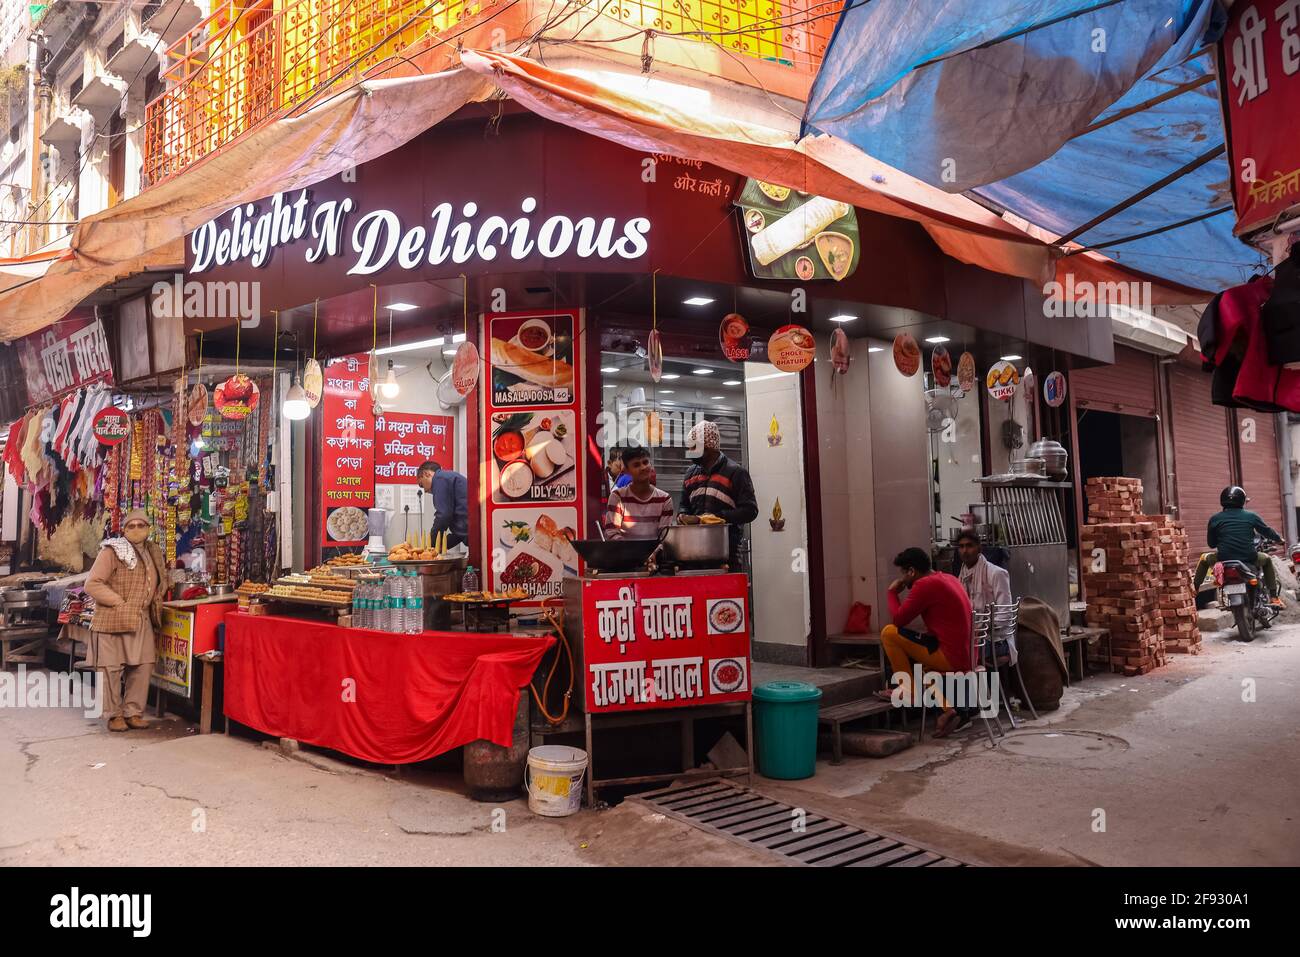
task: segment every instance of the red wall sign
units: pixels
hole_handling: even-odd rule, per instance
[[[427,461],[435,461],[445,468],[454,468],[454,418],[449,416],[391,412],[385,412],[374,420],[375,455],[375,482],[385,484],[415,484],[419,466]]]
[[[325,368],[322,404],[322,544],[328,547],[363,544],[367,538],[364,522],[364,511],[373,505],[375,473],[374,423],[369,395],[368,355],[363,353],[332,359]]]
[[[40,404],[80,387],[96,382],[114,382],[109,352],[102,326],[97,318],[63,319],[44,330],[21,338],[15,343],[25,379],[29,404]]]
[[[740,574],[708,576],[586,580],[582,581],[584,694],[585,706],[589,713],[657,709],[750,700],[751,680],[747,578]]]
[[[1229,24],[1220,49],[1220,83],[1226,111],[1238,235],[1271,223],[1279,213],[1300,202],[1300,142],[1295,119],[1300,97],[1300,5],[1293,0],[1238,0],[1229,13]]]

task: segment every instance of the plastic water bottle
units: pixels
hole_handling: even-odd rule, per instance
[[[480,586],[479,577],[478,573],[472,565],[466,567],[467,568],[462,578],[462,592],[466,593],[480,591]]]
[[[409,572],[408,586],[407,609],[407,626],[406,630],[408,634],[420,634],[423,630],[423,587],[417,572],[413,569]]]
[[[359,581],[354,589],[354,626],[360,628],[369,628],[369,582]]]
[[[361,628],[365,627],[363,618],[362,603],[362,599],[363,587],[361,583],[357,583],[352,592],[352,627]]]
[[[384,591],[384,603],[385,609],[383,630],[393,633],[404,632],[403,622],[405,595],[405,588],[404,579],[400,570],[396,574],[391,574],[386,577]]]

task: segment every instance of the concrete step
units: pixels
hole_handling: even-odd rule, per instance
[[[880,671],[872,669],[846,668],[810,668],[753,661],[753,687],[772,681],[798,681],[814,685],[823,691],[823,696],[819,704],[822,708],[867,697],[884,686]]]
[[[1234,625],[1234,620],[1231,612],[1215,608],[1210,608],[1198,612],[1197,619],[1198,627],[1202,632],[1221,631],[1231,629]]]

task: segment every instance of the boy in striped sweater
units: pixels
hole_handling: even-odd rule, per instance
[[[653,485],[653,470],[649,451],[643,447],[633,447],[623,451],[624,470],[631,476],[631,483],[610,491],[604,523],[605,538],[609,540],[627,539],[640,540],[658,538],[661,529],[671,525],[674,511],[671,495]]]

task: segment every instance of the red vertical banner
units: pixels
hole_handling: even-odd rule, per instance
[[[1300,127],[1295,119],[1300,102],[1300,3],[1295,0],[1237,0],[1229,14],[1229,24],[1222,40],[1219,77],[1228,124],[1229,153],[1233,176],[1233,194],[1237,217],[1236,233],[1242,234],[1272,223],[1278,215],[1300,201]]]
[[[524,589],[532,603],[561,595],[564,576],[579,574],[580,563],[571,541],[582,536],[585,518],[583,495],[585,428],[581,402],[583,349],[580,340],[582,312],[575,310],[488,314],[484,322],[486,373],[484,377],[484,461],[487,581],[492,589]]]
[[[322,545],[326,547],[363,545],[367,539],[365,510],[373,506],[375,474],[375,431],[369,394],[368,355],[363,353],[329,360],[324,372],[321,466],[322,510]]]
[[[387,484],[416,484],[419,466],[428,461],[434,461],[447,469],[454,469],[455,418],[451,416],[393,412],[384,412],[375,419],[375,476],[377,482]]]

